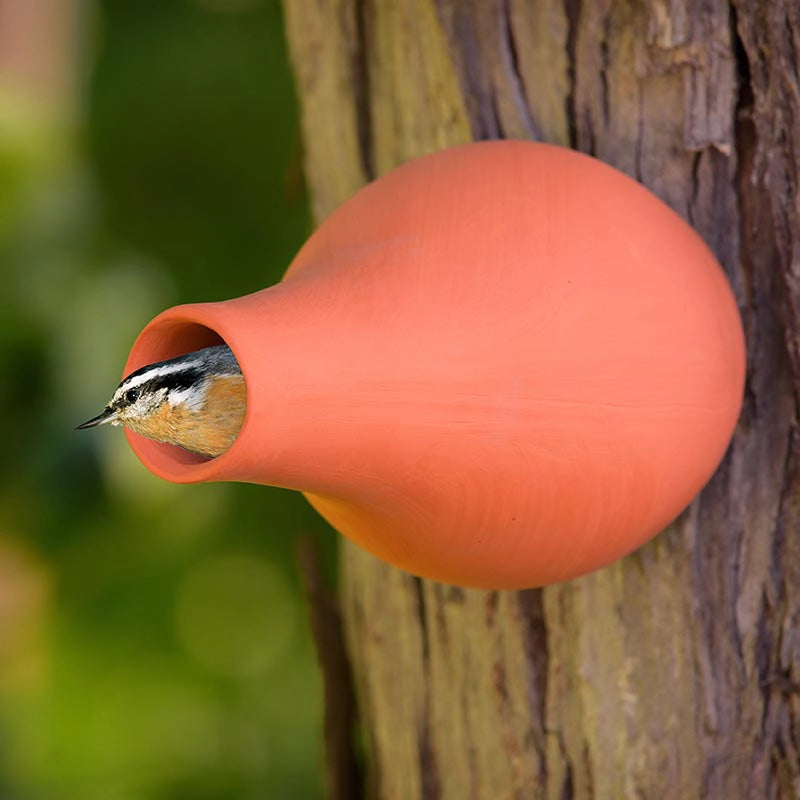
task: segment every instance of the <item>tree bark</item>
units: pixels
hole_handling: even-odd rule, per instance
[[[644,183],[689,221],[715,251],[731,280],[742,312],[748,346],[748,377],[743,413],[728,454],[715,476],[692,506],[653,542],[621,562],[579,580],[526,592],[486,592],[453,588],[408,576],[344,542],[342,550],[342,608],[362,727],[366,735],[369,796],[381,798],[755,798],[800,798],[800,441],[796,418],[800,385],[800,7],[796,0],[705,0],[598,0],[286,0],[287,29],[301,102],[307,174],[318,221],[359,186],[409,158],[475,138],[532,138],[556,142],[594,154]]]

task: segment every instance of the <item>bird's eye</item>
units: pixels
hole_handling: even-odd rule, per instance
[[[130,388],[132,389],[127,390],[125,394],[125,399],[127,403],[135,403],[139,396],[139,390],[135,388]]]

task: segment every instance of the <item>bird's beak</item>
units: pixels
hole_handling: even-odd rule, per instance
[[[101,414],[77,426],[76,430],[84,429],[94,427],[99,425],[114,422],[117,418],[117,411],[110,407],[106,407]]]

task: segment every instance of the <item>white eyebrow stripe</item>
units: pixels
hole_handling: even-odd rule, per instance
[[[137,387],[154,378],[200,366],[202,362],[196,361],[186,361],[175,364],[166,364],[154,367],[139,375],[133,376],[123,381],[115,392],[114,399],[116,399],[123,393],[129,389]]]
[[[166,398],[172,407],[179,405],[184,404],[191,410],[197,410],[202,407],[205,394],[206,393],[197,386],[193,386],[188,388],[169,391]]]

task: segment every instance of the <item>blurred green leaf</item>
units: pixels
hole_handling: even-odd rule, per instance
[[[150,317],[172,303],[232,297],[276,282],[310,228],[300,172],[296,109],[287,65],[279,4],[273,0],[109,0],[97,3],[91,51],[84,105],[75,130],[9,102],[0,111],[0,427],[6,457],[0,463],[0,545],[0,607],[6,629],[22,631],[18,638],[0,639],[0,796],[17,800],[321,798],[321,703],[319,682],[294,560],[294,543],[300,532],[317,540],[333,573],[334,536],[297,493],[240,485],[175,486],[158,480],[139,465],[118,430],[73,431],[75,425],[98,412],[116,385],[132,340]],[[29,554],[15,561],[16,547]]]

